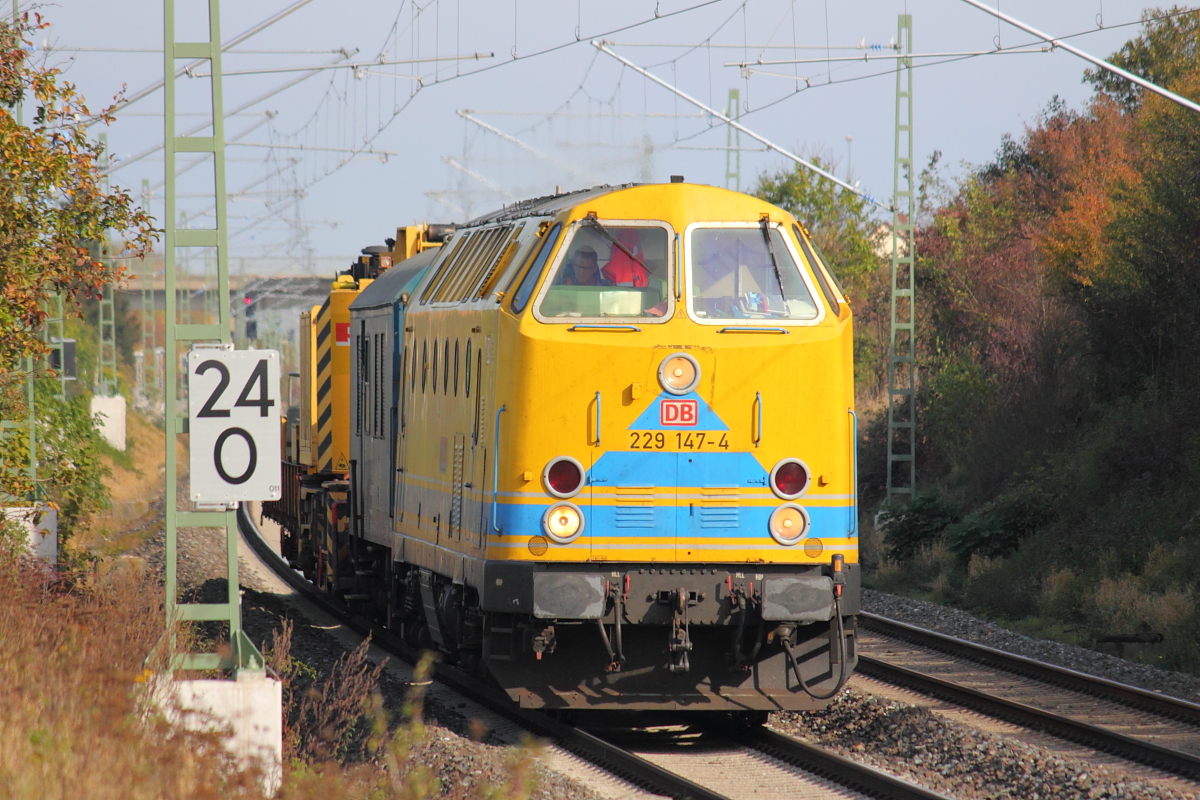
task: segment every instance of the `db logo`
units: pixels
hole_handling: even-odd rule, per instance
[[[664,426],[693,426],[697,424],[698,418],[698,402],[692,399],[678,400],[671,400],[663,399],[660,404],[660,424]]]

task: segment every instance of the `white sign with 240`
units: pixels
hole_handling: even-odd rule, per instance
[[[280,361],[278,352],[271,350],[233,350],[222,347],[192,349],[187,357],[190,448],[190,499],[197,504],[231,504],[238,501],[277,500],[281,497]]]

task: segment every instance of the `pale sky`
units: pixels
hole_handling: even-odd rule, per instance
[[[726,185],[726,151],[727,140],[727,128],[590,46],[589,39],[604,38],[624,57],[724,112],[730,88],[740,90],[743,124],[784,147],[833,159],[839,177],[850,171],[862,189],[887,202],[892,194],[896,79],[893,60],[825,61],[888,53],[900,13],[912,14],[915,53],[958,53],[1038,44],[1029,36],[958,0],[751,0],[574,3],[539,0],[425,0],[421,2],[312,0],[225,55],[225,111],[263,97],[226,121],[228,175],[231,255],[250,263],[271,255],[257,272],[330,272],[330,258],[347,259],[413,221],[462,221],[517,198],[605,183],[664,180],[679,173],[692,182]],[[1081,78],[1087,64],[1065,51],[919,60],[914,80],[915,157],[922,166],[936,149],[953,171],[991,159],[1006,132],[1017,137],[1056,94],[1078,109],[1092,94]],[[130,0],[104,3],[63,0],[40,9],[52,26],[36,42],[96,106],[125,87],[131,96],[162,76],[162,9],[161,3]],[[1137,33],[1142,4],[1115,0],[1003,0],[1001,11],[1059,37],[1104,58]],[[114,155],[127,160],[162,141],[162,91],[132,105],[106,134]],[[227,41],[293,5],[295,0],[245,0],[223,4],[222,40]],[[112,180],[136,193],[163,180],[161,153],[116,170]],[[742,136],[741,187],[746,190],[761,172],[790,163]],[[210,184],[201,167],[179,179],[180,208],[202,219]],[[207,95],[206,78],[180,79],[180,112],[196,113]],[[313,75],[283,70],[334,63],[425,59],[412,63],[329,69]],[[724,63],[762,60],[819,59],[813,63],[756,66],[749,75]],[[197,18],[183,13],[201,0],[180,0],[180,40],[192,38]],[[201,116],[183,116],[179,130],[201,123]],[[161,188],[150,203],[153,214],[162,214]],[[245,70],[277,70],[268,74],[233,75]],[[478,53],[495,57],[454,61]]]

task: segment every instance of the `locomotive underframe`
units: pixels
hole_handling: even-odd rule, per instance
[[[473,568],[442,571],[435,565],[396,560],[394,549],[353,535],[347,482],[303,480],[298,515],[303,531],[284,538],[297,547],[285,555],[319,587],[401,633],[413,647],[435,649],[467,669],[492,677],[521,706],[546,709],[755,711],[816,709],[857,663],[856,616],[859,610],[860,571],[857,564],[845,564],[837,607],[832,568],[742,563],[675,565],[599,562],[557,563],[480,560]],[[838,643],[836,614],[841,613],[844,642]],[[783,642],[790,643],[796,667],[791,666]],[[795,677],[798,666],[807,689]],[[424,548],[405,548],[423,556]]]

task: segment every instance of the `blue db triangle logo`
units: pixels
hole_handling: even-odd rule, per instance
[[[630,430],[683,430],[726,431],[730,429],[699,395],[694,391],[685,395],[675,396],[663,392],[650,404],[628,428]]]

